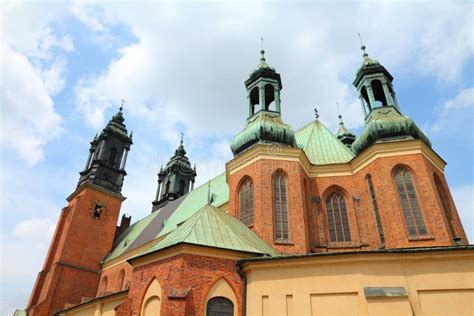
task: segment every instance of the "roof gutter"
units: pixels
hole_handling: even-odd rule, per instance
[[[246,316],[246,303],[247,283],[247,278],[245,273],[242,269],[241,265],[241,261],[237,261],[237,271],[238,273],[241,277],[243,282],[242,291],[241,315],[242,316]]]

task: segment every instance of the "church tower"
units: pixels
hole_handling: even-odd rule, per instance
[[[39,273],[27,307],[28,315],[51,315],[64,308],[68,304],[78,304],[85,298],[91,298],[95,296],[101,272],[101,260],[110,252],[116,231],[116,226],[122,201],[126,198],[120,193],[126,173],[125,166],[128,152],[132,143],[132,137],[128,135],[123,116],[122,107],[102,131],[91,143],[89,154],[84,170],[80,172],[80,178],[76,189],[67,199],[68,205],[62,210],[43,268]]]
[[[186,154],[183,143],[183,137],[182,135],[179,146],[174,154],[164,168],[161,166],[158,176],[158,184],[155,199],[152,203],[153,205],[152,211],[155,211],[170,201],[175,200],[193,190],[196,176],[197,176],[196,167],[193,168]]]

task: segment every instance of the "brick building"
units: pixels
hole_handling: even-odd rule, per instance
[[[339,130],[334,134],[319,121],[317,111],[315,119],[296,131],[282,120],[280,94],[283,87],[281,77],[266,61],[262,50],[259,65],[245,82],[248,95],[248,116],[245,127],[230,143],[234,158],[226,164],[226,172],[194,189],[196,172],[186,155],[183,140],[169,162],[158,172],[158,186],[151,213],[130,226],[130,217],[123,216],[118,227],[127,154],[132,144],[132,135],[128,135],[121,109],[91,143],[90,153],[76,189],[68,199],[68,205],[62,210],[44,266],[37,279],[26,310],[17,313],[32,315],[242,315],[471,315],[474,299],[474,247],[469,245],[444,176],[445,163],[432,148],[428,138],[409,117],[404,115],[396,97],[392,76],[382,64],[370,58],[363,47],[363,61],[353,83],[358,92],[366,126],[358,138],[346,128],[340,115]]]

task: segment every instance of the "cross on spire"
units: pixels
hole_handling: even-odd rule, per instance
[[[336,102],[338,114],[338,117],[342,123],[342,116],[340,111],[339,104],[340,103]]]
[[[123,99],[119,100],[121,101],[121,104],[119,110],[122,111],[123,109],[124,102],[125,103],[127,102]]]
[[[316,107],[315,106],[314,111],[315,115],[317,121],[318,120],[320,115],[319,114],[319,113]]]
[[[368,55],[368,53],[366,51],[366,47],[363,43],[360,33],[359,32],[357,33],[360,41],[361,47],[362,52],[363,50],[363,57],[367,57]]]
[[[181,134],[180,132],[181,136],[180,144],[182,147],[183,143],[184,133],[181,132]]]

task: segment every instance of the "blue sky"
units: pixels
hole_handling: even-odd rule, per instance
[[[371,57],[379,60],[395,76],[394,85],[402,112],[412,117],[431,139],[435,151],[448,162],[446,176],[470,240],[474,240],[473,196],[474,192],[473,146],[474,92],[473,6],[471,2],[340,2],[300,2],[296,5],[286,2],[165,3],[143,2],[126,3],[36,2],[1,2],[1,168],[1,287],[0,314],[10,314],[16,307],[25,307],[36,276],[40,271],[59,212],[66,204],[65,198],[74,190],[81,170],[87,157],[89,142],[118,109],[120,99],[125,98],[126,125],[134,132],[134,144],[129,156],[123,194],[128,198],[121,209],[135,220],[149,213],[156,186],[156,172],[169,158],[178,144],[180,132],[185,133],[185,144],[190,160],[198,166],[198,184],[224,171],[224,163],[231,158],[228,140],[243,127],[247,112],[244,81],[258,62],[261,36],[265,38],[266,61],[281,73],[283,82],[282,101],[283,118],[296,129],[313,119],[313,108],[317,105],[323,122],[332,130],[337,130],[337,101],[347,126],[359,134],[363,125],[362,113],[352,81],[361,60],[357,32],[361,32]]]

